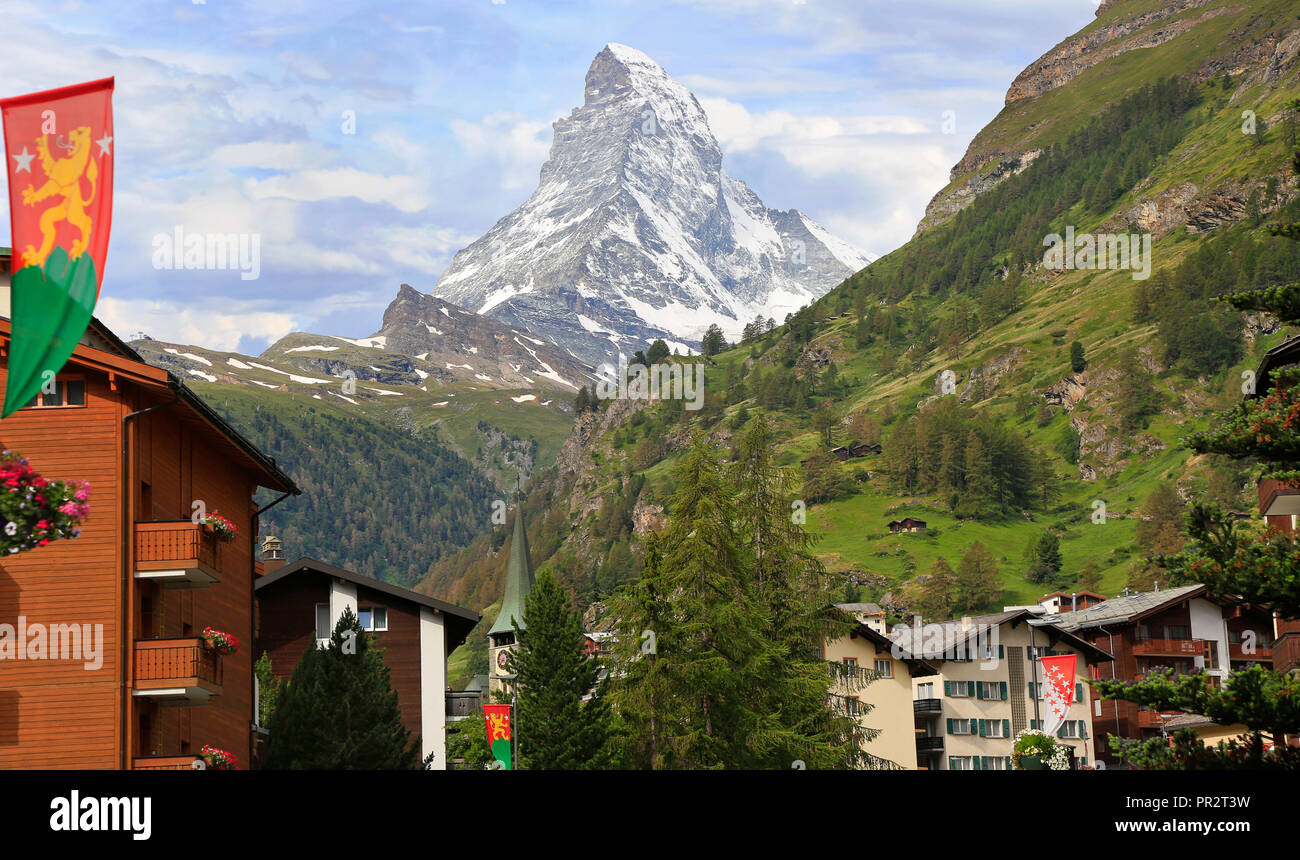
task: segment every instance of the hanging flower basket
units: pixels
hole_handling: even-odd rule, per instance
[[[86,482],[48,481],[30,467],[28,460],[16,451],[0,450],[0,557],[47,545],[56,539],[80,537],[80,526],[89,514],[88,502],[90,487]]]
[[[239,640],[233,635],[208,626],[202,631],[206,646],[223,656],[237,653],[239,646]]]
[[[210,770],[234,770],[238,762],[235,755],[227,751],[206,744],[202,747],[201,755]]]
[[[239,533],[235,524],[214,510],[204,517],[202,521],[205,525],[210,527],[219,541],[226,542],[233,542]]]
[[[1012,757],[1012,767],[1016,770],[1067,770],[1070,766],[1070,752],[1067,746],[1057,742],[1056,738],[1036,729],[1025,729],[1017,734],[1013,744]]]

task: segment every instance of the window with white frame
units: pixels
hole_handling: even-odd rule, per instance
[[[1059,736],[1065,738],[1078,738],[1078,728],[1079,722],[1075,720],[1066,720],[1062,725],[1059,731]]]
[[[1005,757],[999,756],[989,756],[984,759],[984,765],[983,769],[992,770],[1006,770],[1006,761]]]
[[[974,682],[968,681],[951,681],[949,684],[949,694],[953,696],[966,697],[974,696]]]
[[[315,623],[317,639],[330,639],[332,631],[330,620],[330,608],[328,603],[317,603],[315,606],[315,615],[316,619]]]
[[[1001,700],[1001,686],[1000,682],[978,682],[980,685],[980,698],[987,700]]]
[[[934,698],[934,692],[935,688],[932,682],[918,684],[916,690],[916,698],[921,699],[927,699]]]
[[[973,768],[971,756],[954,756],[949,758],[949,769],[954,770],[972,770]]]
[[[962,719],[954,718],[951,722],[952,727],[951,734],[972,734],[972,719]]]
[[[888,659],[877,659],[874,664],[877,675],[881,678],[893,678],[892,661]]]
[[[999,719],[994,719],[986,721],[985,728],[985,737],[992,738],[1000,738],[1004,737],[1003,730],[1003,722]]]
[[[386,607],[358,607],[358,620],[363,630],[370,632],[381,632],[387,630],[387,622]]]

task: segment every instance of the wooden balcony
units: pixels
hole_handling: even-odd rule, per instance
[[[1242,643],[1230,642],[1228,648],[1230,661],[1272,662],[1273,658],[1273,647],[1254,647],[1253,653],[1245,653]]]
[[[1147,638],[1134,640],[1132,654],[1139,656],[1208,656],[1207,643],[1203,640],[1192,639],[1184,640]]]
[[[139,580],[156,582],[170,588],[205,588],[219,580],[218,570],[219,542],[210,527],[184,521],[142,522],[135,526],[135,577]]]
[[[164,770],[193,770],[204,769],[195,765],[202,760],[193,754],[178,756],[154,756],[134,758],[132,764],[132,769],[137,770],[159,771]]]
[[[214,651],[207,648],[202,638],[135,640],[134,667],[135,680],[133,694],[138,697],[148,698],[163,704],[191,705],[204,704],[213,696],[220,694],[222,681],[222,658]]]

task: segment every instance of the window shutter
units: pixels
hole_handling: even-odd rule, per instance
[[[1006,770],[1012,770],[1012,760],[1010,756],[1005,757],[1005,766]]]
[[[1005,657],[1005,650],[1003,645],[999,644],[998,649],[998,657],[1001,659]]]
[[[955,756],[949,756],[948,763],[948,770],[956,770],[955,763]]]
[[[1029,681],[1028,686],[1028,694],[1030,699],[1034,699],[1034,683]]]
[[[1058,738],[1063,738],[1065,737],[1063,733],[1066,724],[1064,721],[1058,728],[1056,734]]]
[[[1008,699],[1008,683],[1004,681],[1000,683],[1000,698],[1004,701]]]
[[[951,682],[946,679],[943,683],[945,696],[951,696]]]
[[[988,761],[988,757],[982,757],[981,762],[982,760],[982,769],[986,770],[989,769]]]
[[[1076,687],[1075,694],[1075,702],[1083,702],[1082,682],[1077,682],[1075,686]]]
[[[1087,729],[1087,725],[1085,720],[1078,720],[1079,730],[1079,737],[1086,739],[1088,736]]]
[[[978,732],[980,737],[986,737],[986,719],[979,719],[978,724]]]
[[[954,732],[954,725],[953,727],[954,720],[951,718],[947,718],[947,734],[952,735]]]
[[[981,770],[981,762],[979,756],[971,756],[972,765],[972,769],[977,770]]]
[[[1010,719],[1003,719],[1003,737],[1010,738]]]
[[[973,682],[975,690],[975,698],[979,699],[983,699],[982,691],[980,682]]]

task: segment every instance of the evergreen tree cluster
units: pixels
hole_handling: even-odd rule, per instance
[[[1059,496],[1059,481],[1046,458],[1020,435],[996,420],[980,414],[950,397],[941,400],[900,424],[886,445],[884,458],[890,483],[897,491],[909,494],[933,494],[942,496],[954,512],[962,516],[996,516],[1028,508],[1045,509]]]

